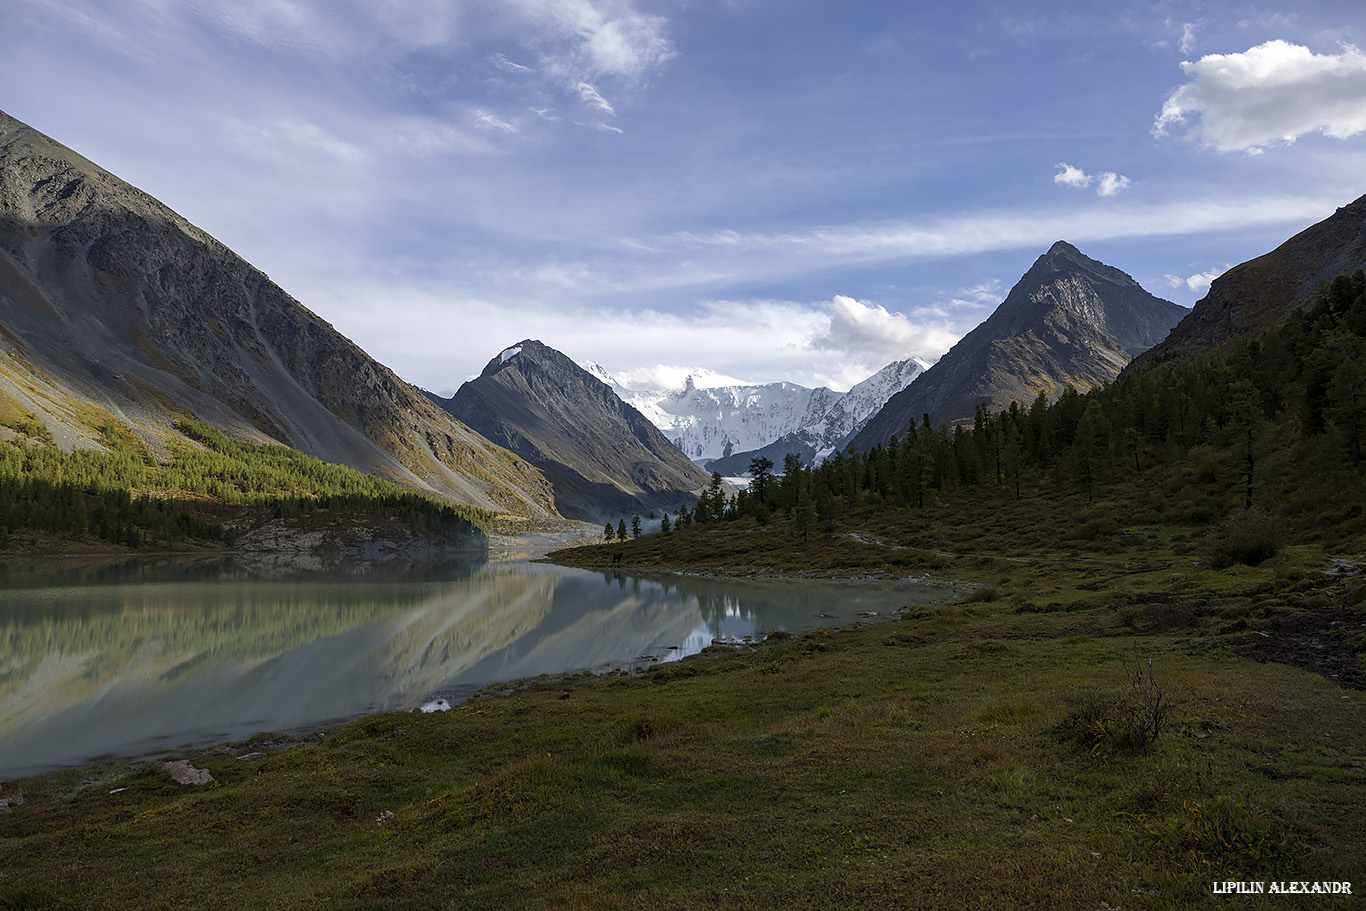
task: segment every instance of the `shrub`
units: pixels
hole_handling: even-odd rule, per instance
[[[1258,565],[1279,553],[1284,546],[1283,532],[1278,522],[1261,510],[1249,509],[1235,514],[1226,519],[1210,533],[1205,549],[1205,556],[1214,569],[1223,569],[1235,564]]]
[[[1127,668],[1129,687],[1119,695],[1087,691],[1074,698],[1075,708],[1054,726],[1054,732],[1061,740],[1073,742],[1094,752],[1104,749],[1146,750],[1166,727],[1172,705],[1168,689],[1157,684],[1152,669],[1152,658],[1141,659],[1136,656],[1133,665]]]
[[[1109,516],[1100,516],[1087,521],[1065,536],[1069,540],[1082,540],[1089,541],[1118,534],[1120,530],[1120,526],[1114,518]]]
[[[958,598],[957,602],[961,604],[976,603],[984,603],[998,600],[1000,596],[998,588],[994,585],[985,585],[978,587]]]

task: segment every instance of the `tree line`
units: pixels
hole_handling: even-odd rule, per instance
[[[41,426],[30,420],[6,423],[26,436],[0,444],[0,547],[9,546],[13,535],[40,533],[75,539],[87,538],[135,548],[154,545],[169,546],[188,540],[231,545],[236,532],[224,522],[230,507],[247,507],[266,517],[298,517],[319,513],[338,515],[383,515],[412,527],[454,540],[491,526],[493,513],[472,506],[447,502],[409,490],[394,482],[326,462],[282,446],[234,441],[202,422],[185,419],[175,425],[186,439],[171,443],[171,459],[160,463],[142,442],[110,422],[101,427],[102,450],[61,451]]]
[[[1018,498],[1039,477],[1070,484],[1091,499],[1105,483],[1139,475],[1154,463],[1186,460],[1195,476],[1234,477],[1243,510],[1288,490],[1330,491],[1355,503],[1363,499],[1359,476],[1366,428],[1366,275],[1360,270],[1322,285],[1313,300],[1258,338],[1233,340],[1226,349],[1127,374],[1083,394],[1070,385],[1053,401],[1042,391],[1033,401],[993,412],[980,404],[972,424],[933,427],[928,414],[871,451],[838,451],[817,466],[805,466],[797,454],[787,454],[780,469],[765,456],[750,461],[750,487],[728,496],[718,473],[694,505],[661,522],[662,532],[752,517],[762,526],[776,513],[790,517],[802,538],[817,529],[832,530],[836,512],[862,502],[916,508],[955,489],[997,485]],[[1271,491],[1266,467],[1273,454],[1283,476]]]

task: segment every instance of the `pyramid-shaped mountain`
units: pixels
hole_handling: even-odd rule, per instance
[[[1321,282],[1366,268],[1366,196],[1362,196],[1324,220],[1295,235],[1273,251],[1228,270],[1211,284],[1210,290],[1160,344],[1136,360],[1129,369],[1139,370],[1189,355],[1212,351],[1237,338],[1255,338],[1312,299]]]
[[[1087,257],[1069,243],[1059,241],[1037,260],[988,319],[966,335],[933,366],[888,402],[851,442],[864,451],[895,436],[904,437],[910,423],[920,424],[926,414],[933,426],[970,422],[982,401],[994,411],[1008,407],[1012,400],[1026,406],[1041,393],[1055,398],[1069,383],[1082,390],[1113,380],[1132,358],[1160,341],[1188,311],[1177,304],[1152,296],[1125,272]]]
[[[184,417],[194,417],[238,439],[284,444],[314,456],[487,508],[550,515],[550,487],[536,469],[461,425],[219,242],[162,204],[37,131],[0,112],[0,412],[42,424],[62,448],[99,448],[101,425],[123,425],[161,453],[179,436],[173,425]]]
[[[636,409],[622,401],[611,388],[560,352],[532,339],[507,348],[490,361],[480,376],[463,384],[451,399],[437,401],[459,420],[538,467],[554,485],[556,509],[567,517],[597,521],[612,520],[634,513],[673,509],[692,502],[710,478]]]

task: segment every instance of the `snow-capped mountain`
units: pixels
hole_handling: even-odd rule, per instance
[[[928,367],[924,362],[914,358],[891,364],[844,394],[825,387],[810,388],[793,383],[746,384],[707,370],[678,371],[676,377],[634,377],[619,379],[597,364],[584,364],[586,370],[613,388],[617,395],[640,411],[692,460],[703,464],[765,447],[785,438],[800,439],[805,458],[837,449],[893,396]]]

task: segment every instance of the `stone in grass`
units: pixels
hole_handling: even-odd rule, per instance
[[[158,768],[170,776],[172,780],[181,785],[191,785],[198,786],[216,781],[207,769],[195,769],[188,759],[170,762],[161,762]]]
[[[0,812],[6,812],[23,804],[25,800],[22,790],[13,782],[3,781],[0,785]]]

